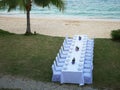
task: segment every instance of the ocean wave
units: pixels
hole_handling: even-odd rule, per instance
[[[31,15],[37,16],[38,15],[48,15],[48,16],[50,15],[65,16],[83,17],[94,18],[98,17],[101,18],[120,19],[120,0],[67,0],[65,1],[66,5],[66,8],[63,13],[61,12],[59,12],[59,11],[56,7],[52,6],[49,8],[48,7],[42,8],[35,5],[32,5]],[[25,14],[25,12],[23,11],[19,11],[18,7],[17,9],[8,13],[7,10],[0,10],[0,15],[21,15],[21,16]]]

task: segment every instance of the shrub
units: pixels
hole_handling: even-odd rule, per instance
[[[14,33],[11,33],[7,31],[5,31],[1,29],[0,30],[0,35],[14,35]]]
[[[113,30],[111,33],[111,35],[113,40],[120,40],[120,29],[116,30]]]

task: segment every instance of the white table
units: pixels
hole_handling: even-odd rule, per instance
[[[83,39],[79,40],[79,36],[75,36],[75,39],[74,37],[73,43],[70,48],[71,48],[69,52],[68,56],[65,62],[65,66],[64,64],[62,71],[61,72],[61,83],[73,83],[81,85],[84,85],[84,79],[83,72],[84,64],[85,50],[85,46],[87,41],[87,37],[85,36],[81,36],[82,38]],[[74,57],[75,59],[75,64],[72,64],[72,61]],[[80,48],[79,49],[78,51],[75,50],[76,46]]]

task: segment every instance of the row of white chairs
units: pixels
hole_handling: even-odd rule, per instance
[[[83,71],[84,75],[84,83],[88,84],[92,84],[92,79],[93,75],[92,77],[93,63],[93,54],[94,50],[93,52],[94,46],[94,40],[89,40],[87,41],[86,50],[84,64],[84,73]]]
[[[61,69],[62,71],[63,66],[65,63],[65,61],[68,55],[68,53],[70,49],[70,47],[72,43],[73,39],[71,38],[65,37],[64,42],[63,40],[63,44],[60,49],[56,57],[52,66],[53,76],[52,77],[52,81],[56,82],[59,81],[60,81]]]

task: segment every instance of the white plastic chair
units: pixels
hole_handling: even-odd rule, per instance
[[[73,39],[74,38],[70,38],[66,36],[65,39],[65,40],[67,44],[71,44]]]
[[[58,52],[57,56],[57,60],[58,58],[59,63],[64,63],[66,59],[67,58],[61,58],[60,54]]]
[[[84,73],[84,83],[87,84],[92,84],[92,72],[90,73]]]
[[[69,46],[73,43],[71,42],[69,42],[69,43],[65,40],[64,39],[63,45],[68,46]]]
[[[84,63],[86,64],[90,64],[92,69],[93,69],[93,59],[89,60],[87,60],[85,59]]]
[[[93,60],[93,56],[88,57],[86,56],[85,55],[85,60]]]
[[[89,50],[93,51],[93,47],[86,47],[86,50]]]
[[[87,64],[91,64],[93,62],[89,60],[90,61],[87,60],[84,60],[84,63]]]
[[[61,46],[61,49],[60,49],[62,53],[62,54],[67,55],[69,51],[68,50],[64,50],[63,46]]]
[[[90,63],[84,63],[84,68],[87,69],[91,69],[92,68],[92,64]]]
[[[94,47],[94,40],[87,40],[87,47]]]
[[[85,73],[91,73],[92,71],[92,69],[90,68],[84,68],[83,71]]]
[[[63,50],[65,51],[69,51],[71,44],[67,44],[66,42],[63,42]]]
[[[95,52],[92,50],[86,50],[86,53],[90,53],[93,54]]]
[[[93,53],[85,53],[85,56],[88,57],[93,57]]]
[[[56,56],[56,60],[55,60],[57,64],[58,67],[63,67],[64,63],[65,62],[59,62],[59,58],[57,57]]]
[[[57,64],[57,62],[55,60],[52,66],[52,70],[54,68],[55,71],[61,71],[62,69],[62,67],[58,67]]]
[[[67,55],[68,54],[63,54],[61,49],[60,48],[59,53],[60,58],[66,59]]]
[[[60,79],[61,71],[56,71],[56,69],[54,65],[52,65],[52,73],[53,71],[52,77],[52,81],[54,82],[58,82],[62,79]]]

